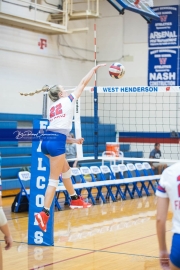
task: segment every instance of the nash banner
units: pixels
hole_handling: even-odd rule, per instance
[[[151,86],[176,86],[179,84],[178,79],[178,49],[155,49],[153,50],[149,50],[148,72],[148,85]]]

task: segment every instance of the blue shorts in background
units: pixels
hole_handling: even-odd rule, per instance
[[[172,263],[173,264],[177,267],[180,268],[180,234],[175,233],[173,236],[172,243],[170,258],[170,259]]]
[[[43,139],[41,146],[41,150],[45,155],[49,155],[53,157],[58,156],[64,154],[66,154],[65,153],[66,135],[62,134],[57,132],[47,131],[44,136]]]

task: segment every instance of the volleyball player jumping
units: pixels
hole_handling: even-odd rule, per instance
[[[72,124],[75,101],[79,98],[83,91],[85,87],[91,79],[98,68],[105,66],[107,64],[100,64],[91,69],[85,77],[84,77],[76,88],[75,91],[68,96],[67,95],[62,86],[56,85],[50,88],[47,86],[41,90],[35,92],[48,91],[49,98],[53,101],[52,105],[49,112],[49,125],[46,134],[49,135],[56,135],[56,139],[51,140],[45,139],[43,141],[41,147],[42,152],[49,158],[50,166],[50,173],[48,186],[45,195],[44,202],[44,206],[41,212],[35,215],[35,217],[38,223],[40,228],[44,231],[46,231],[48,219],[49,219],[49,212],[59,181],[59,177],[62,173],[63,183],[71,197],[71,201],[70,208],[84,208],[91,207],[91,203],[86,203],[81,197],[77,195],[73,187],[71,180],[71,170],[65,157],[65,145],[66,141],[82,144],[84,139],[83,138],[77,139],[68,138],[67,136],[72,128]],[[31,93],[28,95],[32,95],[35,93]]]
[[[163,171],[156,193],[158,197],[157,210],[157,223],[156,221],[157,229],[157,233],[159,245],[160,257],[160,262],[162,269],[167,270],[169,269],[174,270],[180,270],[180,162],[178,162]],[[171,203],[173,214],[173,221],[172,219],[173,229],[172,228],[173,235],[172,244],[170,256],[168,254],[165,237],[166,232],[166,228],[165,224],[166,222],[169,205],[169,200]],[[171,261],[169,263],[169,256]]]

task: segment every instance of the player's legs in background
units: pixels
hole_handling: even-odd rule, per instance
[[[159,164],[157,168],[158,170],[158,175],[161,175],[163,170],[163,164]]]
[[[167,168],[168,167],[167,164],[163,164],[163,170]]]
[[[158,174],[161,175],[163,171],[163,170],[167,168],[167,164],[159,164],[157,168],[158,170]]]

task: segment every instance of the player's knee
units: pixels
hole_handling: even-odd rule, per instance
[[[59,180],[49,179],[48,187],[49,186],[57,188],[59,183]]]
[[[71,174],[71,169],[69,167],[69,170],[63,173],[62,174],[62,178],[64,179],[71,178],[72,172]]]

